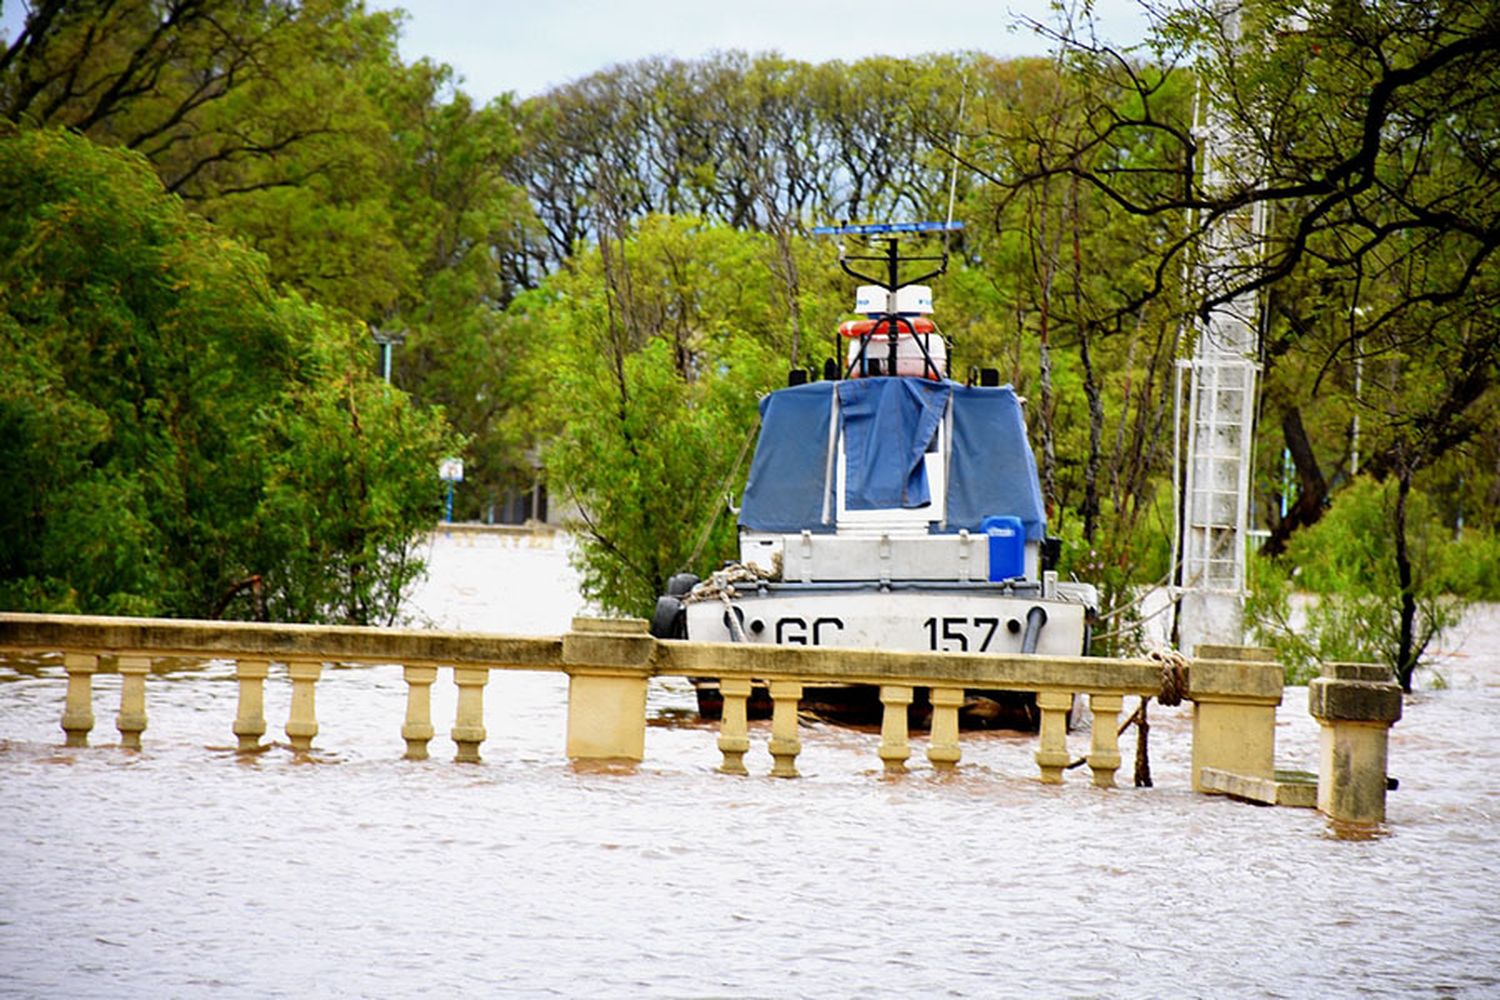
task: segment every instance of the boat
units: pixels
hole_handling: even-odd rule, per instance
[[[948,256],[902,256],[901,239],[945,224],[919,223],[837,228],[834,232],[880,235],[887,245],[879,256],[839,256],[842,268],[863,283],[856,292],[857,321],[843,323],[841,362],[825,365],[821,381],[794,370],[787,385],[761,398],[759,434],[739,512],[739,559],[704,580],[686,573],[675,577],[657,603],[650,630],[663,639],[929,651],[1085,656],[1099,595],[1092,584],[1058,578],[1059,540],[1049,536],[1035,459],[1027,437],[1022,400],[989,369],[961,384],[948,377],[948,341],[935,324],[929,280],[944,272]],[[1031,693],[971,690],[959,717],[966,728],[1035,729],[1039,718]],[[807,687],[800,710],[838,722],[878,724],[881,710],[877,689],[866,686]],[[714,679],[695,680],[701,715],[717,718],[723,704]],[[931,711],[921,690],[911,708],[911,724],[922,729]],[[913,262],[941,262],[935,270],[904,280],[900,272]],[[883,263],[883,273],[873,277],[855,268],[872,259]],[[749,705],[753,713],[770,711],[764,692]]]

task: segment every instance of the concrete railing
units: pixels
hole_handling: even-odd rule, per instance
[[[774,706],[768,747],[774,776],[796,777],[800,742],[796,715],[804,685],[837,683],[877,685],[884,711],[878,754],[888,772],[903,772],[911,753],[906,714],[916,688],[928,688],[933,712],[926,756],[936,769],[953,769],[961,759],[958,714],[966,688],[1035,692],[1041,721],[1036,761],[1042,783],[1060,783],[1071,760],[1066,718],[1077,694],[1087,697],[1094,719],[1086,758],[1095,786],[1111,787],[1121,763],[1117,728],[1126,695],[1155,696],[1162,687],[1162,665],[1155,660],[893,652],[815,647],[657,641],[641,620],[577,618],[566,636],[538,638],[421,630],[63,616],[0,613],[0,651],[62,654],[68,685],[61,724],[69,746],[85,746],[94,725],[92,676],[111,660],[122,677],[118,727],[123,745],[138,748],[147,725],[146,682],[153,661],[170,657],[234,661],[240,696],[233,728],[241,751],[258,750],[267,731],[263,690],[273,662],[284,664],[292,689],[285,733],[295,750],[308,750],[317,734],[316,687],[325,664],[401,664],[408,689],[402,733],[408,759],[426,759],[432,736],[431,689],[442,670],[450,671],[459,695],[451,734],[459,761],[478,761],[484,739],[483,692],[492,670],[561,671],[569,676],[566,754],[577,760],[644,759],[647,685],[656,675],[718,679],[724,705],[718,741],[723,773],[746,774],[744,758],[751,746],[746,707],[754,683],[766,684]],[[1205,784],[1204,776],[1228,775],[1273,784],[1275,712],[1282,699],[1282,668],[1262,651],[1214,646],[1186,667],[1186,697],[1193,702],[1193,787],[1202,791],[1235,791]]]

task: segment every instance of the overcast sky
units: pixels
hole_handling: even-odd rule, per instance
[[[398,4],[376,1],[375,7],[403,7],[409,15],[400,49],[408,60],[424,55],[452,65],[465,79],[464,89],[482,101],[508,90],[524,97],[615,64],[659,54],[691,60],[718,50],[773,51],[804,61],[851,60],[875,54],[896,55],[974,50],[1000,55],[1046,53],[1047,43],[1016,23],[1023,14],[1043,21],[1049,17],[1048,0],[739,0],[545,0],[523,4],[510,0],[407,0]],[[1139,41],[1146,21],[1132,0],[1099,0],[1101,35],[1123,42]]]
[[[403,7],[409,14],[400,46],[408,62],[424,55],[453,66],[464,79],[463,89],[482,102],[508,90],[525,97],[615,64],[658,54],[692,60],[718,50],[773,51],[803,61],[851,60],[874,54],[898,55],[975,50],[997,55],[1044,54],[1046,43],[1015,23],[1021,15],[1047,20],[1049,0],[617,0],[366,0],[375,8]],[[1147,23],[1133,0],[1096,0],[1101,36],[1122,44],[1140,40]],[[14,39],[24,16],[20,0],[0,0],[0,18],[7,39]]]

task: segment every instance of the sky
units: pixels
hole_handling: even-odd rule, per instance
[[[622,0],[366,0],[375,9],[403,8],[409,13],[399,48],[407,62],[424,56],[452,65],[463,79],[460,87],[482,103],[508,90],[524,98],[613,65],[655,55],[691,59],[732,48],[754,53],[773,51],[803,61],[853,60],[870,55],[896,55],[976,50],[999,56],[1046,53],[1047,43],[1016,22],[1022,16],[1048,20],[1049,0]],[[1101,36],[1125,45],[1140,40],[1147,21],[1133,0],[1095,0]],[[0,24],[7,39],[15,38],[25,15],[20,0],[0,0]]]

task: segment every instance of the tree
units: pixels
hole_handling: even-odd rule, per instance
[[[272,282],[300,293],[341,318],[406,335],[397,357],[396,381],[425,403],[442,405],[471,442],[469,498],[503,490],[526,462],[492,430],[507,402],[501,320],[530,213],[521,192],[502,178],[517,143],[513,110],[504,98],[481,110],[455,87],[451,70],[425,62],[403,65],[396,50],[399,14],[368,10],[352,0],[244,3],[221,0],[117,0],[99,3],[39,3],[0,61],[0,115],[31,126],[59,125],[77,129],[96,142],[133,149],[146,156],[166,186],[224,231],[267,255]]]
[[[1272,319],[1264,349],[1268,427],[1279,427],[1297,467],[1304,494],[1272,533],[1272,551],[1322,514],[1330,485],[1350,475],[1357,455],[1365,470],[1396,481],[1394,602],[1400,607],[1401,636],[1391,665],[1407,678],[1419,652],[1417,601],[1421,588],[1407,538],[1406,502],[1422,472],[1473,441],[1490,410],[1500,365],[1499,292],[1492,255],[1500,242],[1500,178],[1491,147],[1500,98],[1492,82],[1500,71],[1500,9],[1463,0],[1423,5],[1381,1],[1316,7],[1264,0],[1240,8],[1236,34],[1218,4],[1190,4],[1161,15],[1145,61],[1067,32],[1058,35],[1090,96],[1085,128],[1062,136],[1004,183],[1017,190],[1058,178],[1077,178],[1126,216],[1170,220],[1176,235],[1148,247],[1155,281],[1118,308],[1126,316],[1161,294],[1213,227],[1253,210],[1270,213],[1269,237],[1258,256],[1217,268],[1197,268],[1204,281],[1195,303],[1202,314],[1249,291],[1266,295]],[[1189,66],[1204,104],[1214,108],[1241,157],[1223,182],[1207,182],[1203,160],[1225,151],[1203,149],[1193,119],[1165,97],[1164,82]],[[1307,414],[1331,397],[1348,417],[1342,451],[1348,466],[1329,477],[1316,460],[1331,421],[1318,421],[1323,440],[1310,437]]]
[[[768,264],[770,238],[690,219],[654,217],[576,256],[536,291],[519,297],[510,311],[534,348],[527,366],[534,394],[532,434],[542,445],[552,493],[575,504],[583,592],[610,610],[648,615],[672,574],[692,569],[702,574],[733,554],[734,523],[724,512],[725,496],[742,488],[754,435],[756,397],[782,379],[791,321]],[[820,308],[803,304],[829,330],[841,310],[827,297]]]
[[[436,461],[454,444],[441,419],[350,368],[357,332],[318,309],[272,290],[264,259],[220,235],[168,194],[140,155],[102,148],[66,131],[10,129],[0,135],[0,431],[0,598],[6,607],[176,616],[265,615],[354,622],[389,621],[413,572],[413,545],[437,509]],[[258,608],[250,599],[256,578],[270,601]]]

